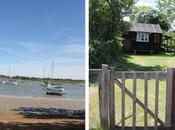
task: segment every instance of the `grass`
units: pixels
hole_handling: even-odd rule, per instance
[[[117,63],[115,64],[120,64],[121,67],[115,69],[124,70],[142,70],[146,71],[157,70],[165,70],[169,67],[175,67],[175,56],[171,54],[160,54],[158,55],[128,55],[126,61],[128,62],[123,62]],[[98,97],[98,89],[97,84],[91,84],[89,90],[89,108],[90,116],[89,114],[90,122],[90,129],[93,130],[101,130],[100,128],[99,109],[98,102],[99,104]],[[165,120],[165,102],[166,82],[163,80],[159,82],[159,115],[158,115],[160,119]],[[115,107],[116,113],[115,112],[116,121],[116,125],[121,125],[121,90],[116,84],[115,87],[115,103],[116,103]],[[151,109],[154,113],[155,97],[155,80],[149,80],[148,83],[148,103],[149,109]],[[132,101],[130,97],[126,95],[125,97],[126,99],[125,105],[126,105],[125,115],[127,118],[125,122],[127,126],[131,126],[132,124]],[[139,98],[142,102],[144,99],[144,81],[142,80],[137,80],[137,98]],[[137,111],[136,109],[137,114],[137,118],[136,122],[138,126],[143,126],[144,117],[144,113],[143,109],[139,106],[137,104]],[[128,89],[132,92],[132,85],[133,81],[131,80],[126,80],[126,85]],[[150,116],[148,114],[148,125],[152,126],[153,124],[154,126],[154,119]]]
[[[175,67],[175,55],[171,53],[164,53],[162,54],[152,54],[154,55],[146,54],[142,54],[136,55],[130,54],[132,55],[126,54],[120,54],[116,61],[112,66],[113,66],[117,69],[115,70],[141,70],[139,71],[146,70],[150,71],[159,70],[166,70],[167,67]]]
[[[166,54],[152,55],[131,55],[129,59],[128,58],[129,63],[134,63],[139,65],[143,67],[145,67],[146,70],[149,70],[149,67],[155,67],[156,69],[156,66],[159,66],[160,70],[166,70],[168,66],[169,67],[175,67],[175,56],[172,54],[164,53]]]

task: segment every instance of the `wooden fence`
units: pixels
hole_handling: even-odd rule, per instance
[[[102,69],[92,69],[89,71],[90,75],[94,74],[98,74],[99,80],[99,103],[100,119],[101,125],[104,130],[139,130],[153,130],[175,130],[175,75],[175,68],[168,68],[167,71],[131,71],[133,72],[127,71],[114,71],[114,67],[108,67],[108,65],[102,65]],[[166,82],[166,100],[165,117],[165,121],[164,121],[158,117],[159,95],[159,81],[161,80],[165,80]],[[116,126],[115,121],[115,93],[114,84],[117,84],[121,89],[121,96],[121,126]],[[155,80],[155,107],[154,111],[151,111],[148,106],[148,80],[149,80],[151,79]],[[125,125],[125,95],[128,95],[132,100],[132,126],[129,127]],[[136,104],[140,106],[144,111],[144,125],[143,127],[137,126],[136,125]],[[136,95],[137,79],[143,79],[144,81],[144,101],[142,102]],[[133,81],[133,88],[132,92],[126,87],[125,80],[128,79],[132,79]],[[148,126],[148,113],[154,120],[154,126]]]

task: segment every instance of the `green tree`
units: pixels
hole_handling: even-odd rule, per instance
[[[168,31],[170,29],[171,25],[171,23],[165,14],[161,12],[150,7],[142,6],[138,6],[140,7],[135,7],[133,10],[133,12],[130,18],[131,18],[132,22],[135,23],[133,22],[143,23],[158,24],[160,25],[163,30]]]
[[[112,61],[115,60],[116,53],[119,49],[121,44],[121,35],[128,29],[129,25],[129,23],[123,21],[123,17],[128,16],[131,12],[132,5],[134,4],[134,0],[119,0],[121,1],[115,0],[90,0],[89,3],[89,28],[90,34],[89,32],[90,46],[90,67],[95,68],[93,67],[98,67],[103,63],[111,64]]]
[[[157,3],[157,7],[159,11],[160,12],[164,14],[165,14],[165,15],[169,21],[170,23],[171,21],[171,23],[175,21],[175,0],[157,0],[156,3]]]
[[[142,12],[148,12],[152,10],[152,8],[148,6],[137,6],[139,7],[135,6],[132,10],[132,12],[130,16],[129,16],[131,24],[132,23],[136,23],[137,21],[137,19]]]

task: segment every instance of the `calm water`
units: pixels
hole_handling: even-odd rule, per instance
[[[53,98],[68,99],[84,99],[85,97],[85,85],[81,83],[64,83],[58,84],[64,88],[64,90],[65,94],[61,96],[53,95],[46,95],[46,90],[44,86],[41,86],[39,82],[36,82],[31,84],[27,83],[19,83],[18,85],[14,85],[4,84],[0,83],[0,95],[17,96],[37,97]]]

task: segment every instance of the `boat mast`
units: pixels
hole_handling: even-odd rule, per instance
[[[53,80],[54,76],[54,62],[52,61],[51,73],[51,77]]]
[[[53,78],[54,78],[54,73],[53,75],[54,68],[53,70],[54,66],[54,63],[53,60],[51,66],[48,77],[48,80],[47,85],[49,82],[49,78],[50,80],[51,83]]]
[[[8,79],[10,83],[11,70],[10,66],[10,64],[9,67],[9,72]]]
[[[11,75],[11,69],[9,64],[9,80]]]
[[[45,77],[45,66],[43,69],[43,80]]]

